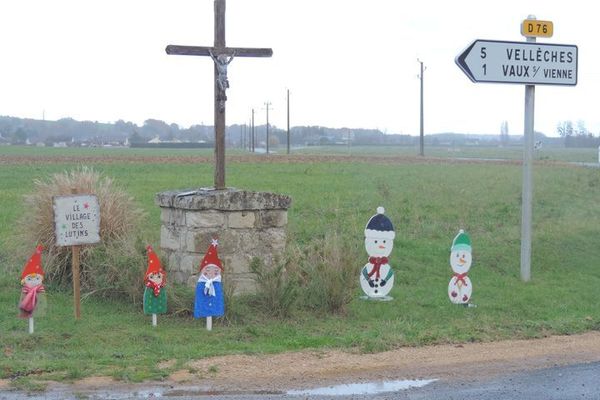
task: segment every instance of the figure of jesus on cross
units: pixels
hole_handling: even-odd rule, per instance
[[[272,48],[238,48],[226,47],[225,40],[225,12],[226,0],[214,0],[214,47],[167,45],[166,50],[167,54],[172,55],[210,56],[214,63],[214,94],[215,138],[215,168],[214,183],[215,189],[225,189],[225,116],[226,89],[230,87],[227,75],[227,67],[235,57],[272,57]]]

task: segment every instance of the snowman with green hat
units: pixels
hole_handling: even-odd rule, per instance
[[[448,286],[448,294],[451,302],[455,304],[462,304],[467,305],[471,297],[472,291],[472,285],[471,281],[467,275],[472,263],[472,250],[470,237],[461,228],[453,241],[451,249],[450,260],[450,264],[453,271],[453,275]]]
[[[365,228],[365,247],[369,256],[368,261],[361,270],[360,279],[360,285],[367,299],[384,300],[390,300],[392,299],[388,294],[392,289],[394,281],[394,272],[389,263],[388,258],[393,248],[393,243],[395,236],[394,228],[388,217],[384,215],[385,211],[383,207],[378,207],[375,215],[370,218]]]

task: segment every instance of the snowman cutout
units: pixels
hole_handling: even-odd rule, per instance
[[[470,236],[461,229],[454,239],[452,244],[450,258],[450,264],[453,271],[453,275],[448,286],[448,294],[450,301],[454,304],[460,304],[468,306],[472,293],[472,285],[471,281],[467,275],[472,263],[472,250]]]
[[[388,258],[392,251],[395,234],[392,222],[384,214],[385,211],[383,207],[378,207],[375,215],[371,217],[367,224],[364,232],[365,236],[365,247],[369,256],[368,263],[362,268],[360,276],[360,284],[363,291],[366,295],[363,299],[384,300],[393,300],[388,294],[392,289],[394,281],[394,272],[389,263]]]

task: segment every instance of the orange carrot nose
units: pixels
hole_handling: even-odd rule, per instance
[[[378,248],[381,249],[385,249],[385,246],[383,245],[379,245]]]
[[[464,264],[466,262],[464,258],[460,258],[459,260],[460,264]]]

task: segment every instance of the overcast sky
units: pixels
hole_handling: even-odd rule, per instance
[[[522,41],[520,22],[530,14],[554,22],[554,37],[537,41],[579,46],[579,75],[577,87],[536,86],[535,129],[555,137],[557,123],[564,120],[583,121],[596,136],[600,131],[600,46],[595,2],[540,0],[467,1],[333,0],[227,0],[226,29],[228,47],[272,47],[273,58],[235,58],[229,67],[227,125],[249,122],[252,108],[256,109],[255,124],[265,124],[264,102],[271,101],[270,122],[280,128],[286,127],[286,90],[290,89],[291,125],[318,125],[331,127],[378,128],[387,132],[419,135],[419,58],[425,62],[425,133],[454,132],[499,134],[502,121],[508,120],[510,135],[523,133],[524,85],[472,83],[455,64],[453,59],[475,39]],[[169,44],[212,46],[213,42],[213,0],[1,0],[0,115],[54,120],[66,117],[110,123],[120,119],[140,124],[149,117],[186,127],[192,124],[213,124],[213,71],[210,57],[167,56],[164,49]]]

